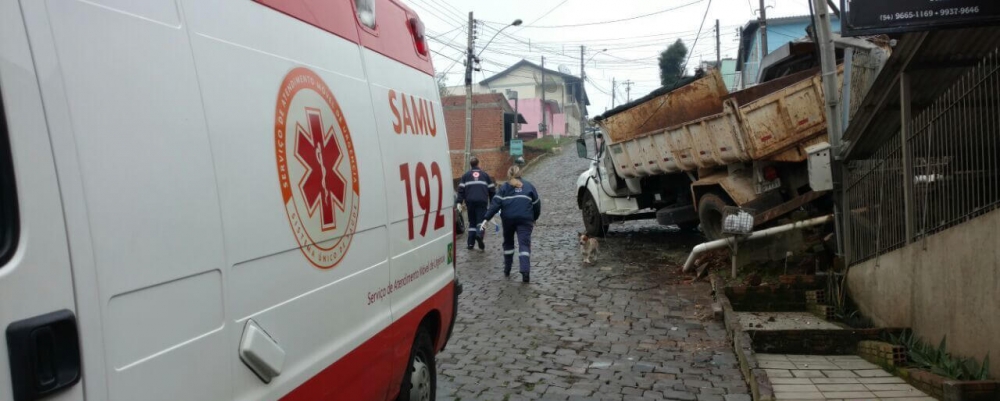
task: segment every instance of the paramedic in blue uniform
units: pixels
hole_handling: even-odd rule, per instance
[[[472,250],[477,241],[481,250],[485,250],[484,238],[485,232],[473,224],[482,220],[496,192],[496,186],[487,173],[479,168],[479,159],[473,155],[470,160],[471,169],[462,176],[458,188],[458,204],[465,203],[469,223],[467,249]]]
[[[520,167],[514,165],[508,171],[509,180],[500,187],[495,196],[490,207],[480,225],[480,230],[484,229],[490,219],[500,211],[503,229],[504,275],[509,278],[515,252],[513,237],[517,236],[520,271],[523,283],[529,282],[531,241],[531,236],[536,220],[540,217],[541,205],[539,194],[532,184],[521,178]]]

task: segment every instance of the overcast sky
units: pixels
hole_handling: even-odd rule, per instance
[[[470,10],[481,23],[477,29],[476,52],[481,52],[483,70],[473,77],[477,82],[506,68],[523,58],[539,64],[544,55],[546,67],[557,69],[563,64],[572,75],[580,75],[580,46],[585,45],[587,89],[591,104],[588,110],[593,117],[611,107],[612,78],[619,82],[632,81],[631,98],[635,99],[659,87],[657,55],[677,39],[683,40],[691,50],[688,68],[693,69],[701,60],[715,60],[715,19],[720,20],[722,58],[735,57],[738,49],[738,28],[754,18],[761,0],[401,0],[420,14],[429,34],[435,68],[438,73],[447,72],[446,85],[462,85],[464,72],[462,60],[466,39],[466,24]],[[766,0],[768,18],[809,14],[808,0]],[[507,28],[484,49],[484,45],[502,28],[516,19],[523,19],[523,26]],[[626,97],[625,85],[617,85],[617,105]],[[802,36],[797,32],[774,32],[779,35]],[[704,17],[704,25],[697,34]]]

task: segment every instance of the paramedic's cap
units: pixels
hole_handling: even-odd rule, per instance
[[[525,161],[522,156],[521,158],[520,156],[516,159],[515,160],[515,164],[519,166],[523,166],[525,165]]]

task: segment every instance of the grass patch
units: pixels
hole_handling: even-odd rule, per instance
[[[550,152],[555,147],[561,147],[571,143],[575,140],[574,138],[564,137],[557,138],[550,136],[536,139],[525,142],[523,147],[545,152]]]

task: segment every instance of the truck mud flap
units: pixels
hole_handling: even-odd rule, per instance
[[[658,224],[663,225],[673,225],[690,222],[694,222],[700,220],[693,204],[689,205],[661,209],[656,212],[656,219]]]
[[[815,200],[828,193],[825,191],[822,192],[810,191],[778,206],[757,214],[754,217],[754,227],[759,226],[793,211]]]

